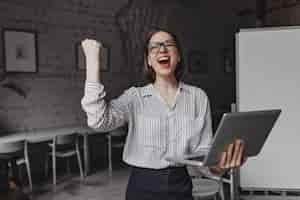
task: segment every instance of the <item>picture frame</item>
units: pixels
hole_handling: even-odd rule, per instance
[[[208,53],[207,52],[199,51],[191,51],[188,56],[188,72],[192,74],[203,75],[208,75],[209,63]]]
[[[17,73],[34,73],[38,72],[38,66],[37,33],[34,31],[29,30],[9,29],[3,29],[3,45],[4,71],[8,73],[10,72]]]
[[[101,49],[100,50],[100,57],[99,55],[100,63],[100,71],[108,72],[110,67],[110,47],[109,49],[108,45],[102,45]],[[80,42],[78,43],[76,43],[76,64],[77,70],[86,70],[86,65],[85,56]]]

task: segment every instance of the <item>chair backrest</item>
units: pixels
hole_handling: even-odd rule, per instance
[[[217,195],[220,190],[220,182],[219,182],[215,180],[200,178],[194,178],[193,180],[192,178],[193,188],[193,196],[196,197],[211,197]]]
[[[0,141],[0,154],[4,154],[17,152],[23,150],[24,148],[24,141],[17,141],[13,142],[9,142],[1,143]]]
[[[59,145],[65,145],[69,144],[74,143],[77,136],[77,134],[69,134],[71,135],[66,135],[56,136],[56,144]]]

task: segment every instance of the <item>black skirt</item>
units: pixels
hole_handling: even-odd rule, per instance
[[[132,167],[131,173],[128,184],[126,194],[126,200],[193,200],[192,193],[192,182],[190,177],[185,167],[171,167],[163,169],[155,170],[157,169],[148,169],[142,168]]]

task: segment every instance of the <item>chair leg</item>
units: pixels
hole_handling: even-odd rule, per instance
[[[67,162],[66,160],[67,164],[67,168],[68,174],[70,177],[71,173],[70,162],[70,158],[67,158]]]
[[[107,135],[108,143],[108,163],[109,167],[108,165],[109,175],[111,178],[112,174],[112,154],[111,139],[111,135]]]
[[[56,160],[55,151],[56,150],[52,151],[52,163],[53,167],[52,165],[53,171],[53,186],[55,191],[56,189]]]
[[[18,169],[18,173],[20,178],[19,178],[22,185],[24,185],[24,178],[22,172],[22,166],[20,166],[17,164]]]
[[[223,185],[223,183],[219,183],[221,184],[220,187],[220,191],[219,192],[221,200],[225,200],[224,190]]]
[[[79,148],[78,142],[76,145],[76,151],[78,162],[80,173],[81,180],[85,179],[84,178],[83,170],[82,165],[80,153]]]
[[[46,179],[48,177],[49,167],[49,156],[47,153],[45,161],[45,168],[44,171],[45,169],[44,175]]]
[[[13,175],[12,170],[12,166],[11,161],[7,161],[7,167],[8,171],[7,169],[8,173],[8,177],[12,177]]]
[[[32,179],[31,175],[30,164],[28,159],[26,159],[25,162],[26,167],[27,171],[27,173],[29,181],[30,191],[33,191]]]
[[[27,173],[27,174],[29,181],[30,190],[31,192],[33,191],[32,180],[30,166],[28,151],[28,144],[29,143],[25,142],[24,152],[25,162]]]

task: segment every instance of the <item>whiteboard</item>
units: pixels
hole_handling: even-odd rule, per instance
[[[245,188],[292,189],[300,189],[300,149],[300,27],[284,27],[280,28],[243,29],[236,35],[236,58],[237,67],[236,71],[237,95],[237,107],[238,111],[242,111],[279,108],[282,109],[281,115],[277,121],[259,156],[253,158],[249,158],[247,162],[240,170],[240,187]]]

